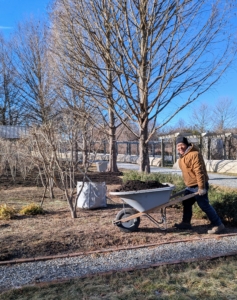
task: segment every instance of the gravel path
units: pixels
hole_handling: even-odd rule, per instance
[[[155,264],[191,260],[200,259],[209,256],[223,256],[237,251],[237,236],[227,236],[220,238],[202,239],[190,242],[180,242],[168,244],[163,244],[156,246],[136,249],[115,251],[106,253],[83,255],[75,257],[55,259],[46,261],[40,261],[9,265],[0,266],[0,286],[1,290],[6,289],[15,288],[40,282],[48,282],[60,279],[69,279],[101,272],[114,271],[131,268],[137,268],[140,266],[150,266]]]
[[[233,188],[237,189],[237,176],[226,175],[215,173],[208,173],[209,179],[209,183],[215,185],[216,185]],[[179,170],[174,169],[170,168],[166,168],[156,167],[151,166],[151,172],[169,173],[176,174],[182,176],[182,172]],[[118,163],[118,167],[121,168],[132,170],[138,170],[139,168],[139,166],[135,164],[123,163]]]

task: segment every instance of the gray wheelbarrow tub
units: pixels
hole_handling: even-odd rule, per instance
[[[171,193],[175,186],[169,183],[164,183],[162,184],[167,184],[170,186],[169,187],[141,190],[136,191],[120,192],[110,192],[111,196],[112,195],[120,196],[121,199],[135,209],[140,212],[146,212],[146,211],[154,209],[165,203],[169,202]]]

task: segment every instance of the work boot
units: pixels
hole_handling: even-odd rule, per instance
[[[207,231],[208,234],[218,234],[224,231],[225,229],[225,228],[224,224],[221,224],[221,225],[213,227],[212,229]]]
[[[181,223],[178,224],[176,222],[174,226],[175,227],[179,229],[192,229],[192,227],[190,223],[181,222]]]

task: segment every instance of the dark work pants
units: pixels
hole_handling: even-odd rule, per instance
[[[218,226],[222,223],[214,208],[210,205],[208,197],[208,192],[204,195],[200,196],[201,195],[193,196],[195,197],[189,199],[182,202],[183,206],[183,222],[188,223],[192,222],[191,221],[192,215],[192,208],[193,204],[197,201],[198,206],[202,209],[202,211],[206,213],[206,214],[213,226]],[[192,192],[186,189],[185,194],[186,195],[191,194]],[[206,190],[208,191],[209,185],[207,181],[206,186]]]

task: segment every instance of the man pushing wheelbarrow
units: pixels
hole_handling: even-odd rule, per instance
[[[208,230],[208,234],[217,234],[222,232],[225,228],[216,212],[209,202],[208,195],[208,177],[204,161],[202,156],[194,145],[188,142],[187,138],[183,137],[177,137],[177,149],[180,155],[179,164],[182,171],[186,189],[172,195],[171,193],[175,186],[165,182],[162,188],[157,188],[129,191],[122,191],[110,192],[111,195],[115,195],[121,197],[122,201],[133,208],[128,208],[124,206],[113,221],[113,224],[119,227],[122,232],[132,232],[137,230],[139,226],[141,216],[146,216],[156,225],[161,229],[166,230],[167,226],[166,219],[166,208],[175,204],[182,202],[183,206],[183,218],[181,223],[173,225],[179,229],[192,229],[191,223],[192,213],[192,207],[196,200],[199,206],[207,215],[213,227],[211,230]],[[161,215],[161,220],[157,221],[150,213],[158,211],[156,210],[160,209]],[[174,199],[178,196],[185,194],[184,196]],[[162,229],[160,224],[163,224]]]
[[[208,197],[208,191],[209,187],[208,180],[208,176],[205,165],[204,160],[201,154],[196,146],[188,142],[187,138],[181,136],[176,139],[177,150],[180,156],[178,163],[181,170],[186,187],[185,191],[185,195],[196,193],[194,197],[188,199],[182,202],[183,206],[183,215],[182,222],[173,226],[179,229],[192,229],[191,223],[192,215],[192,206],[196,201],[198,205],[204,213],[205,212],[211,223],[213,227],[212,229],[207,231],[208,234],[216,234],[220,233],[224,231],[225,227],[221,221],[214,208],[210,205]]]

